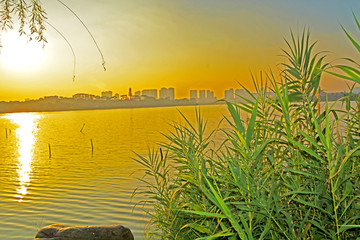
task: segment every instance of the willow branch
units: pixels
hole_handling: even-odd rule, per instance
[[[68,9],[81,23],[87,31],[91,37],[101,56],[102,60],[102,64],[104,71],[106,71],[105,60],[103,54],[94,37],[88,28],[78,15],[69,7],[64,3],[60,0],[56,0]]]

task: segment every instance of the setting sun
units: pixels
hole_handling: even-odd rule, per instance
[[[12,71],[21,72],[27,72],[39,70],[44,60],[45,53],[44,52],[43,45],[34,40],[29,42],[26,36],[20,37],[17,32],[9,32],[2,35],[1,40],[1,45],[2,47],[0,55],[0,64],[5,68]]]

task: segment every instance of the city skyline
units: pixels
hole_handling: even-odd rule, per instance
[[[54,97],[63,98],[82,99],[91,100],[98,100],[100,99],[105,100],[109,100],[113,99],[117,100],[120,99],[125,100],[130,99],[133,97],[142,97],[138,99],[148,98],[173,100],[180,99],[188,99],[195,98],[190,95],[195,91],[197,93],[197,97],[194,99],[203,99],[207,98],[214,99],[223,99],[219,97],[215,97],[213,90],[209,89],[199,89],[197,90],[191,89],[187,97],[179,98],[175,98],[175,88],[169,88],[163,87],[159,89],[143,89],[135,91],[131,88],[128,89],[128,94],[123,94],[117,93],[111,90],[101,91],[99,95],[83,92],[73,94],[70,96],[62,96],[58,94],[52,95],[48,95],[42,96],[38,98],[25,98],[24,100],[16,99],[18,100],[4,101],[0,100],[0,102],[9,102],[30,101],[45,98],[50,98]],[[225,90],[224,95],[225,97],[225,92],[228,90]]]
[[[72,97],[65,97],[56,95],[52,96],[44,96],[38,99],[27,99],[24,101],[0,101],[0,113],[31,112],[73,111],[80,110],[115,109],[126,108],[172,107],[183,106],[205,105],[224,104],[227,102],[236,103],[243,103],[250,99],[256,98],[257,94],[248,92],[244,89],[235,89],[231,88],[224,91],[224,97],[219,99],[214,94],[213,90],[190,90],[188,98],[184,98],[178,99],[174,97],[175,88],[164,88],[159,89],[144,89],[133,92],[130,87],[127,94],[122,94],[114,93],[110,90],[101,92],[99,95],[84,93],[77,93],[72,95]],[[349,94],[347,91],[328,93],[322,90],[319,95],[320,101],[328,100],[333,101],[341,98]],[[351,91],[354,97],[358,97],[360,93],[360,87],[354,87]],[[267,93],[269,97],[276,98],[273,92],[269,89]]]
[[[188,95],[184,97],[180,98],[175,98],[175,88],[170,87],[170,88],[163,87],[159,89],[152,88],[148,89],[144,89],[133,91],[133,89],[129,88],[127,94],[123,94],[117,93],[111,90],[102,91],[99,95],[84,92],[72,94],[71,96],[63,96],[58,94],[54,95],[48,95],[42,96],[38,98],[26,98],[23,100],[0,101],[1,102],[23,102],[46,99],[64,99],[87,100],[145,100],[149,99],[160,100],[178,100],[189,99],[187,100],[196,99],[208,99],[215,100],[238,101],[242,98],[240,97],[250,98],[250,94],[244,89],[240,88],[233,88],[225,89],[221,97],[215,95],[213,89],[193,89],[189,90]],[[340,94],[349,94],[351,90],[352,94],[359,95],[360,93],[360,87],[353,87],[355,88],[347,90],[332,92],[328,92],[324,90],[320,90],[320,96],[324,97],[327,95],[333,96],[337,96]],[[272,89],[268,89],[267,93],[272,93]],[[252,94],[257,94],[253,92],[249,92]]]
[[[165,84],[177,88],[176,97],[181,98],[186,96],[191,88],[201,89],[210,88],[219,97],[225,90],[239,83],[252,90],[254,90],[250,73],[257,75],[261,70],[266,71],[270,69],[277,71],[277,64],[283,61],[281,48],[287,48],[284,39],[290,39],[290,28],[295,34],[305,28],[310,28],[312,42],[318,41],[316,50],[329,52],[327,59],[335,64],[344,56],[356,59],[356,52],[342,30],[340,24],[355,37],[356,27],[352,14],[359,15],[360,2],[353,0],[288,1],[284,0],[266,1],[214,1],[170,1],[150,0],[120,1],[110,0],[105,3],[91,0],[85,4],[81,1],[63,0],[71,9],[78,14],[91,31],[104,55],[107,72],[103,71],[101,58],[89,35],[74,16],[55,1],[45,1],[43,5],[48,15],[48,21],[64,35],[71,45],[76,55],[75,82],[72,78],[73,70],[73,57],[70,48],[58,32],[48,25],[45,34],[48,40],[44,48],[42,44],[34,41],[27,43],[28,39],[24,36],[20,37],[15,29],[1,34],[0,75],[0,100],[13,100],[29,98],[38,98],[47,94],[51,95],[58,94],[68,96],[75,92],[85,92],[93,93],[109,89],[118,92],[126,92],[129,85],[135,88],[159,88]],[[347,89],[346,81],[325,74],[320,86],[330,92]]]
[[[180,97],[176,97],[176,92],[174,87],[162,87],[158,89],[154,88],[135,90],[134,92],[133,88],[128,88],[126,95],[124,92],[120,93],[112,90],[105,90],[98,92],[101,95],[97,95],[97,93],[91,92],[81,91],[83,92],[74,93],[64,96],[60,94],[46,94],[37,98],[32,98],[26,97],[22,99],[16,99],[6,100],[0,99],[0,102],[25,101],[29,101],[39,99],[46,97],[52,97],[54,96],[64,98],[73,98],[77,95],[87,95],[95,97],[99,97],[104,94],[102,93],[107,94],[111,92],[112,96],[116,99],[127,98],[129,95],[129,91],[131,91],[133,96],[140,95],[148,95],[143,93],[143,91],[147,92],[148,91],[156,91],[156,95],[159,97],[154,97],[156,99],[161,99],[161,89],[172,89],[172,97],[170,97],[171,100],[176,99],[183,99],[200,98],[201,91],[206,97],[209,93],[211,98],[222,99],[226,99],[229,94],[234,96],[238,95],[248,95],[243,88],[232,87],[225,89],[220,94],[215,94],[215,91],[212,89],[190,89],[187,94],[183,95]],[[342,89],[339,91],[327,91],[326,89],[322,89],[321,92],[326,93],[349,93],[350,89],[348,85],[347,88]],[[360,93],[360,87],[355,87],[352,93]],[[154,96],[149,95],[148,96],[152,97]]]

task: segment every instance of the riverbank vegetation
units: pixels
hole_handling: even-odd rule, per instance
[[[147,233],[149,238],[172,239],[356,239],[360,234],[360,163],[360,98],[345,97],[335,102],[319,102],[320,82],[325,71],[333,72],[323,53],[314,52],[316,44],[311,41],[309,32],[304,31],[296,37],[293,33],[284,52],[285,59],[280,76],[270,72],[262,79],[253,78],[256,88],[256,93],[249,93],[252,97],[239,104],[227,103],[229,114],[224,120],[227,124],[226,128],[207,131],[205,122],[198,111],[195,125],[184,117],[186,124],[182,125],[174,123],[172,132],[164,135],[167,139],[166,143],[161,144],[161,149],[152,151],[146,156],[138,155],[137,161],[145,167],[146,171],[144,181],[147,187],[142,193],[148,196],[147,204],[151,204],[152,209],[146,212],[152,217]],[[332,73],[354,82],[359,82],[360,71],[349,62],[349,66],[338,66],[342,73]],[[219,145],[214,145],[212,135],[219,130],[226,139]],[[359,52],[360,46],[352,37],[347,35]],[[243,114],[249,114],[249,119],[242,119]],[[340,103],[343,107],[337,108]]]

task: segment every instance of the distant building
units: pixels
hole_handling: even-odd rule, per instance
[[[226,101],[233,102],[234,100],[234,89],[230,88],[232,89],[225,90],[224,94],[224,98]]]
[[[169,93],[168,88],[161,88],[159,92],[159,99],[169,99]]]
[[[132,90],[133,89],[129,88],[129,93],[128,93],[130,100],[132,98],[133,94],[132,95]]]
[[[115,94],[114,95],[114,99],[119,99],[120,95],[117,93]]]
[[[207,94],[206,92],[207,98],[209,100],[215,100],[216,99],[214,95],[214,92],[210,90],[207,90]]]
[[[111,99],[112,97],[112,91],[103,91],[105,92],[101,92],[101,97],[104,99]]]
[[[156,99],[158,98],[157,93],[157,89],[144,89],[146,90],[142,90],[142,97],[147,98],[152,98]]]
[[[46,96],[44,97],[44,101],[45,101],[49,103],[56,103],[59,99],[59,97],[57,96]]]
[[[83,93],[76,93],[78,94],[74,94],[72,97],[73,99],[78,100],[92,100],[96,99],[96,96],[94,95]]]
[[[173,100],[175,99],[174,88],[161,88],[159,92],[159,99],[164,99]]]
[[[360,94],[360,87],[354,87],[352,93],[357,95]]]
[[[198,91],[196,90],[190,90],[190,99],[197,99],[198,97]]]
[[[141,92],[139,91],[137,91],[133,94],[136,94],[134,95],[140,97],[141,96]]]
[[[199,90],[199,99],[201,100],[205,100],[206,98],[206,94],[205,90]]]
[[[244,101],[243,97],[244,98],[246,99],[250,99],[252,98],[252,94],[254,94],[255,97],[257,95],[253,93],[249,93],[243,89],[237,89],[235,95],[236,95],[235,97],[237,101]],[[266,94],[268,97],[272,97],[275,95],[271,92],[266,92]]]
[[[174,100],[175,98],[175,89],[173,88],[168,88],[169,100]]]
[[[243,89],[236,89],[235,92],[235,101],[238,102],[242,100],[243,100],[242,97],[247,98],[248,98],[248,93]]]
[[[60,98],[57,96],[45,96],[44,99],[47,100],[57,100]]]

